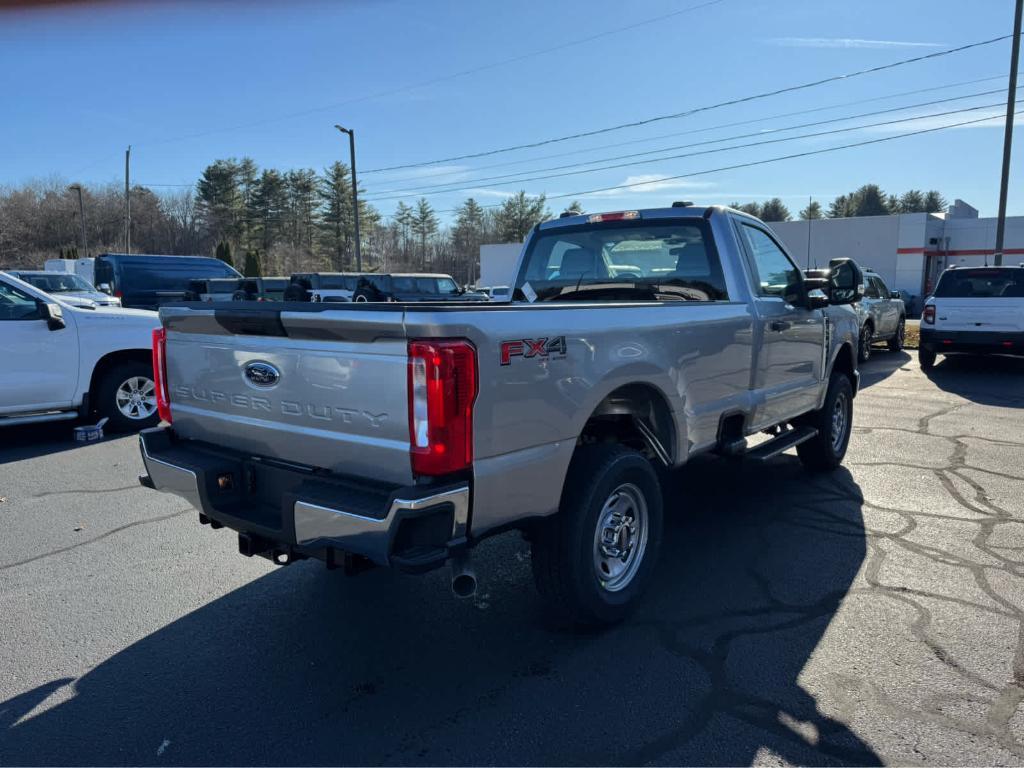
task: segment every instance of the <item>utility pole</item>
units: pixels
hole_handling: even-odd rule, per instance
[[[130,236],[130,225],[131,221],[130,206],[130,159],[131,145],[129,145],[125,154],[125,201],[124,224],[124,246],[126,255],[131,253]]]
[[[350,167],[352,186],[352,197],[354,209],[354,235],[355,245],[356,267],[357,273],[362,271],[360,236],[359,227],[359,214],[356,169],[356,158],[355,149],[354,130],[348,129],[336,124],[335,128],[349,137],[350,155]]]
[[[809,203],[807,211],[808,215],[807,222],[808,220],[807,239],[807,250],[806,269],[810,269],[811,261],[811,229],[813,200],[813,196],[809,196]]]
[[[76,183],[68,187],[69,190],[77,191],[79,209],[80,229],[82,245],[84,253],[84,258],[89,256],[88,250],[84,209],[82,188],[80,184]]]
[[[1005,224],[1011,155],[1017,82],[1017,72],[1019,61],[1022,20],[1022,10],[1024,10],[1024,0],[1016,0],[1016,4],[1011,53],[1011,57],[1005,126],[1002,171],[999,206],[997,223],[994,262],[994,266],[1002,266],[1002,261],[1004,244]]]

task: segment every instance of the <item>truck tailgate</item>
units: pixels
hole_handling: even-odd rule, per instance
[[[411,482],[407,393],[407,348],[401,311],[328,310],[315,312],[280,309],[237,309],[200,309],[164,308],[160,315],[167,330],[167,375],[174,429],[178,437],[206,441],[253,455],[393,483]]]
[[[936,330],[955,331],[1024,332],[1024,298],[1002,297],[952,298],[936,298]]]

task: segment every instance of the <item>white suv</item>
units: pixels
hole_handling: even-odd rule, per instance
[[[927,299],[923,309],[920,330],[919,361],[923,370],[931,369],[938,353],[959,352],[1024,355],[1024,265],[1015,267],[950,268],[943,272],[932,296]]]
[[[109,417],[109,429],[125,431],[151,426],[158,422],[151,358],[152,331],[160,325],[157,312],[99,307],[87,309],[69,305],[4,272],[0,276],[0,426],[72,419],[93,414]]]

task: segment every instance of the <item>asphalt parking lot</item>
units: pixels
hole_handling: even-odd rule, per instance
[[[526,545],[514,534],[492,540],[477,550],[481,590],[471,602],[452,599],[444,571],[418,578],[379,570],[348,579],[312,561],[283,568],[237,555],[234,534],[202,527],[180,500],[139,488],[137,443],[131,436],[76,448],[67,425],[0,433],[0,764],[835,764],[1020,764],[1024,755],[1024,359],[946,359],[926,378],[909,354],[879,352],[866,366],[846,468],[826,476],[808,476],[789,454],[762,466],[702,458],[675,476],[657,584],[633,620],[602,634],[570,634],[545,626],[532,583]]]

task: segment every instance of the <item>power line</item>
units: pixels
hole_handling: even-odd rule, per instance
[[[810,150],[803,152],[698,171],[660,178],[656,182],[672,181],[726,171],[739,169],[834,152],[840,150],[865,146],[906,138],[979,123],[996,119],[1003,119],[1002,115],[992,116],[931,128],[816,150]],[[598,193],[649,185],[651,181],[647,181],[546,196],[546,200],[577,198]],[[455,208],[436,212],[437,213],[454,213],[460,209]],[[484,208],[498,208],[502,203],[480,206]],[[1022,110],[1015,114],[1021,114]]]
[[[383,190],[366,199],[370,201],[396,199],[400,197],[407,197],[419,192],[427,192],[438,193],[463,190],[472,187],[456,186],[452,189],[446,189],[454,185],[490,183],[506,180],[510,183],[518,183],[516,177],[528,174],[562,170],[633,158],[681,149],[783,132],[884,114],[1000,93],[1004,89],[996,89],[961,96],[922,102],[863,113],[718,138],[599,159],[534,169],[496,176],[462,179],[456,181],[395,190]],[[674,158],[666,157],[643,162]]]
[[[433,165],[494,155],[523,149],[527,149],[646,125],[661,121],[677,119],[712,110],[806,89],[891,69],[909,64],[943,57],[1009,39],[1013,35],[1004,35],[997,37],[865,69],[765,92],[750,95],[674,113],[662,115],[538,141],[478,152],[443,158],[383,167],[367,170],[363,174]]]
[[[1002,102],[955,110],[914,116],[892,120],[847,127],[755,142],[642,160],[603,166],[596,168],[549,174],[527,178],[523,178],[497,183],[500,186],[547,180],[635,166],[650,163],[681,159],[778,143],[825,136],[846,132],[886,126],[901,123],[974,111],[1002,106]],[[465,187],[441,190],[437,192],[423,193],[417,196],[428,197],[475,189],[476,184]],[[407,195],[375,198],[373,202],[396,199],[405,199]]]
[[[470,170],[477,171],[526,164],[546,159],[553,159],[654,141],[662,139],[707,132],[724,128],[743,126],[789,117],[798,116],[890,99],[1004,79],[1007,75],[996,75],[989,77],[944,84],[868,98],[849,101],[827,106],[776,114],[654,136],[611,143],[582,149],[570,150],[530,158],[478,166]],[[993,90],[935,101],[895,108],[892,111],[960,99],[964,99],[997,92]],[[155,183],[137,182],[134,186],[182,188],[194,187],[197,182],[181,183]],[[423,175],[390,178],[388,182],[397,182],[405,180],[424,180]],[[466,171],[454,171],[433,175],[428,178],[439,178],[466,173]],[[836,120],[849,119],[883,113],[883,111],[863,113]],[[381,195],[393,192],[410,190],[379,190],[369,195]],[[792,129],[820,123],[810,123],[787,128]],[[774,132],[788,129],[770,129]],[[672,148],[664,148],[656,151],[665,151]],[[446,186],[445,181],[436,186]],[[467,180],[458,178],[459,183]]]
[[[248,128],[329,111],[348,105],[403,93],[533,58],[591,42],[722,3],[728,0],[706,0],[706,1],[668,13],[546,48],[425,80],[313,108],[223,128],[213,129],[155,141],[142,146],[154,146]]]
[[[547,159],[551,159],[595,152],[600,150],[646,143],[662,139],[707,132],[720,129],[754,124],[767,121],[815,113],[880,101],[998,80],[1005,80],[1007,75],[997,75],[988,77],[939,85],[868,98],[849,101],[831,105],[730,122],[704,127],[611,143],[573,150],[568,150],[526,159],[514,160],[475,166],[474,168],[440,172],[426,177],[422,174],[392,177],[387,180],[392,183],[412,180],[421,181],[427,178],[441,178],[463,174],[469,171],[476,171],[520,165]]]

